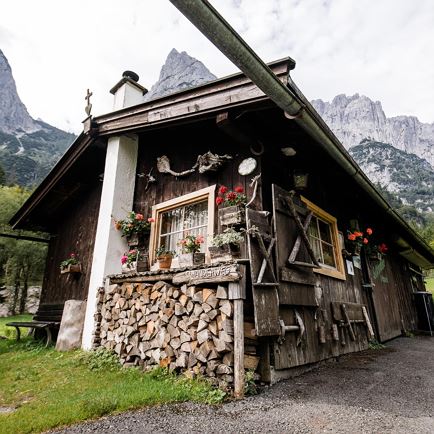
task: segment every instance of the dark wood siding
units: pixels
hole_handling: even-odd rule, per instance
[[[73,199],[64,208],[62,214],[57,217],[58,223],[54,236],[50,242],[41,298],[41,303],[58,303],[71,299],[86,300],[89,283],[95,237],[101,195],[102,183],[98,181]],[[72,274],[60,274],[59,265],[62,260],[66,259],[71,252],[78,254],[82,264],[82,274],[78,275]]]
[[[135,192],[134,209],[149,217],[153,205],[167,201],[212,185],[227,185],[230,189],[241,184],[250,196],[253,190],[248,185],[253,176],[260,171],[260,160],[256,172],[250,176],[246,177],[238,175],[238,165],[244,158],[252,156],[247,146],[243,147],[235,143],[215,126],[215,119],[196,124],[180,126],[175,129],[163,129],[144,134],[140,137],[137,173],[148,174],[152,168],[152,175],[156,178],[156,182],[151,185],[146,192],[146,179],[138,176]],[[198,156],[209,151],[220,155],[227,154],[233,156],[233,160],[226,163],[216,172],[207,172],[203,174],[195,172],[186,176],[177,178],[169,174],[159,173],[156,168],[157,158],[165,155],[169,157],[172,170],[179,172],[190,169],[196,162]],[[256,202],[260,203],[260,191]]]

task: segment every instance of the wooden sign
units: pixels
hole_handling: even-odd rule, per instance
[[[173,284],[185,283],[189,285],[195,285],[203,283],[209,283],[228,282],[240,280],[242,276],[237,265],[233,264],[228,265],[223,265],[218,267],[214,267],[191,270],[175,274],[173,277]]]

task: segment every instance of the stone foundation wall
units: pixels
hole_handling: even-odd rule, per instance
[[[145,283],[132,283],[112,284],[98,294],[98,311],[95,316],[96,322],[94,337],[94,346],[103,346],[119,354],[120,362],[126,366],[139,366],[146,368],[157,366],[167,367],[178,372],[184,372],[192,376],[199,374],[212,378],[220,387],[230,385],[233,381],[233,303],[228,298],[228,290],[226,286],[218,286],[211,288],[184,285],[177,287],[162,281],[153,284]]]

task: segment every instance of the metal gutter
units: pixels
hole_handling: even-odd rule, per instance
[[[170,0],[173,5],[187,18],[227,57],[248,77],[279,107],[312,136],[324,149],[374,200],[382,209],[386,211],[397,224],[402,227],[424,253],[428,263],[434,268],[434,253],[421,237],[417,234],[385,200],[350,156],[338,140],[315,111],[311,105],[292,82],[293,90],[283,84],[269,68],[207,0]]]

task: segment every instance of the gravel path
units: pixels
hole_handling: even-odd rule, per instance
[[[303,375],[267,388],[259,395],[237,402],[233,402],[217,407],[188,403],[156,407],[103,418],[96,421],[73,426],[61,433],[220,433],[358,433],[434,433],[434,338],[424,337],[400,338],[390,342],[385,350],[364,352],[343,357],[336,363],[330,363]]]

